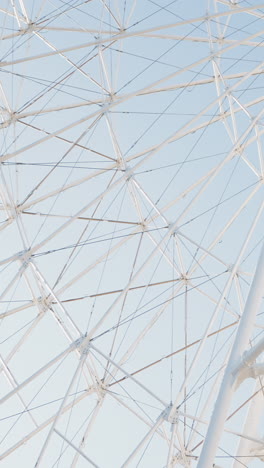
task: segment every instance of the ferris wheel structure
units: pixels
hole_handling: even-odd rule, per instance
[[[264,460],[263,322],[264,268],[264,143],[264,4],[246,0],[215,0],[185,2],[181,0],[4,0],[0,6],[1,29],[0,86],[1,143],[0,160],[0,369],[1,375],[0,458],[3,468],[18,466],[59,468],[82,467],[113,468],[222,468],[261,467]]]

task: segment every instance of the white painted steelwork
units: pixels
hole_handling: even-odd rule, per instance
[[[263,179],[264,98],[263,93],[264,3],[245,0],[57,0],[3,0],[0,6],[0,298],[0,458],[3,468],[18,466],[34,467],[167,468],[180,467],[217,468],[262,467],[264,457],[263,426],[264,321],[263,317],[264,270]]]

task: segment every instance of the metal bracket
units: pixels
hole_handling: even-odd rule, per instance
[[[260,376],[264,375],[264,363],[255,363],[250,365],[244,364],[244,365],[237,374],[235,387],[237,390],[238,386],[240,386],[243,381],[249,378],[257,379]]]

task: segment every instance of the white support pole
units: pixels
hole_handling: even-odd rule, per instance
[[[241,318],[236,337],[233,346],[230,357],[220,389],[216,402],[202,450],[197,467],[198,468],[210,468],[212,467],[219,440],[223,431],[228,409],[235,389],[236,374],[233,372],[237,367],[242,358],[242,354],[247,348],[254,324],[255,318],[260,306],[264,288],[264,244],[263,244],[253,281],[250,290],[245,307],[244,312]]]
[[[243,434],[253,437],[257,438],[259,434],[259,424],[262,413],[263,405],[263,395],[262,391],[259,391],[260,387],[259,379],[256,381],[254,393],[257,393],[252,400],[250,405],[248,409],[243,428]],[[241,468],[240,457],[243,457],[243,463],[246,464],[250,463],[251,457],[247,457],[247,455],[250,455],[250,450],[253,448],[258,448],[258,444],[253,442],[245,437],[246,438],[241,438],[236,452],[237,458],[236,457],[233,464],[233,468]]]

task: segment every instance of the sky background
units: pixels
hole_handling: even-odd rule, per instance
[[[0,317],[1,379],[0,457],[3,468],[18,466],[121,468],[128,459],[132,468],[160,468],[172,466],[196,466],[223,374],[243,310],[263,241],[263,10],[253,2],[120,0],[64,1],[3,1],[0,7],[1,29],[0,88],[1,131],[0,230],[1,313]],[[262,404],[261,382],[248,379],[239,386],[230,405],[224,433],[214,459],[218,467],[263,466],[247,446],[240,450],[238,433],[247,432],[244,422],[252,400],[258,409],[249,436],[261,440]],[[249,346],[254,346],[263,336],[263,305],[252,324]],[[177,406],[176,431],[167,417],[172,404]],[[161,424],[146,438],[158,419]],[[82,451],[77,460],[75,446]]]

